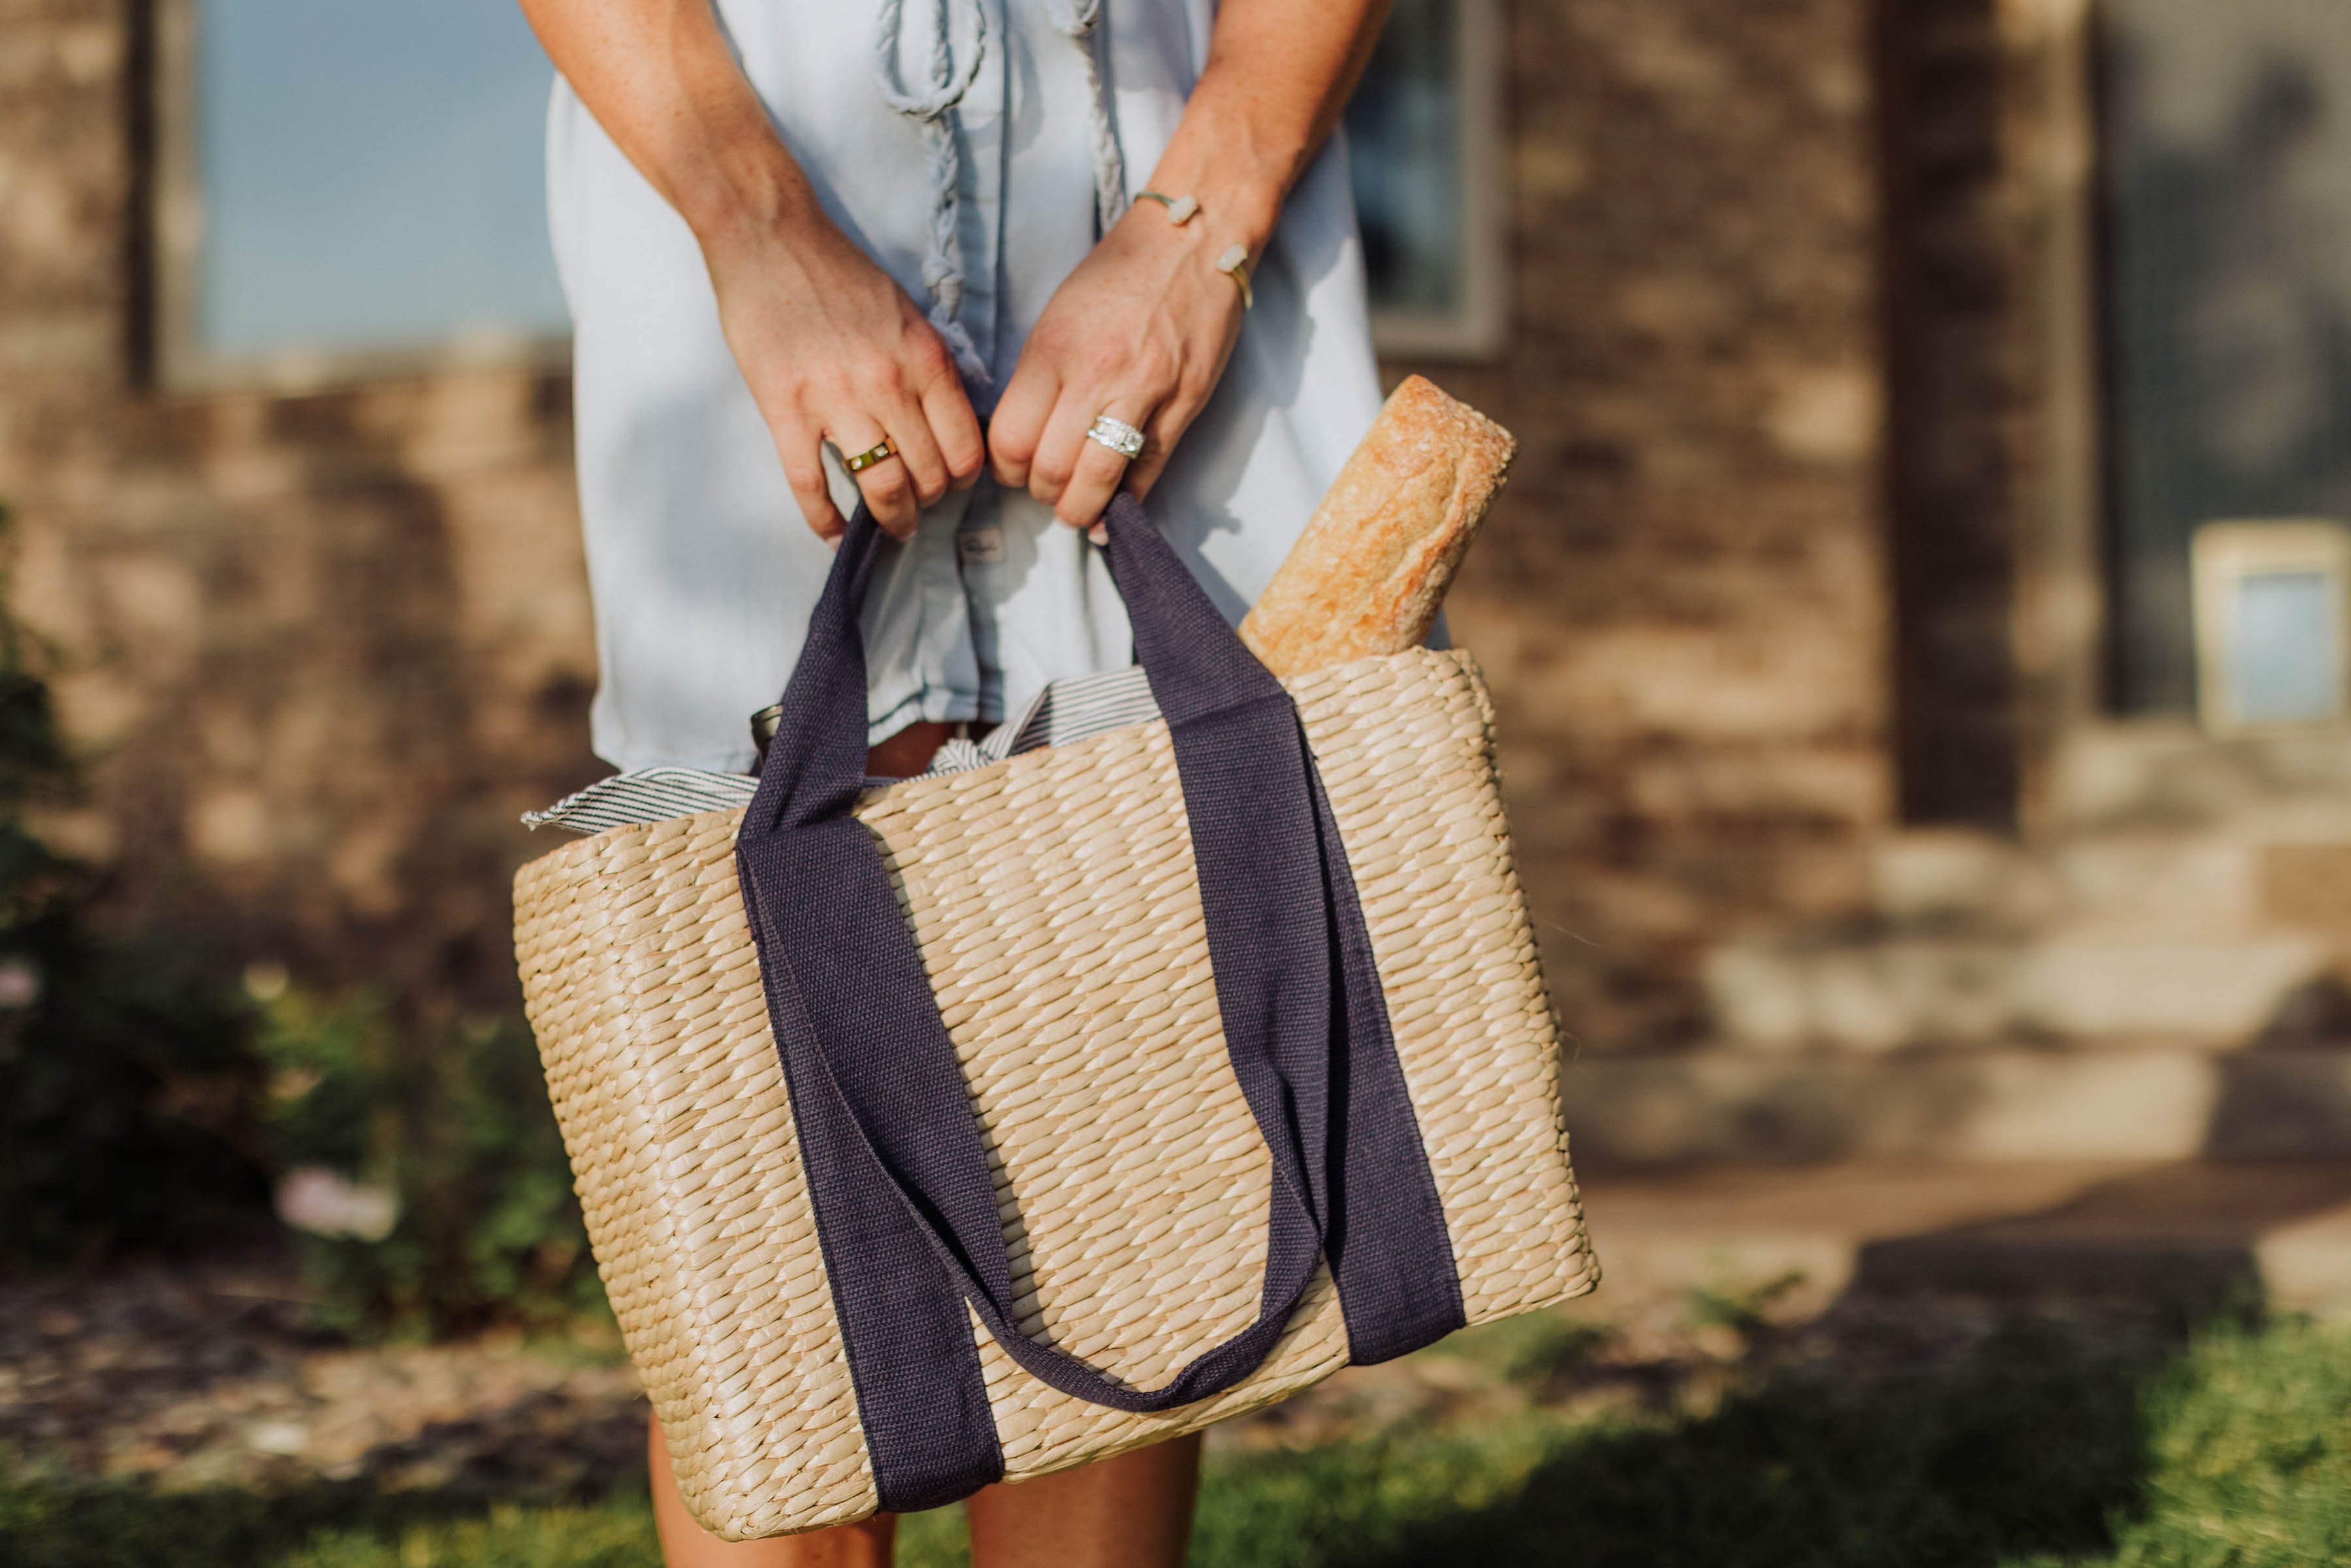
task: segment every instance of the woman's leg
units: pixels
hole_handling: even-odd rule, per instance
[[[688,1513],[675,1480],[658,1420],[650,1420],[649,1458],[658,1534],[666,1568],[891,1568],[894,1540],[895,1516],[881,1513],[858,1522],[796,1535],[740,1543],[725,1542],[704,1531]]]
[[[894,1542],[895,1517],[884,1513],[853,1524],[741,1544],[725,1542],[703,1531],[687,1511],[678,1489],[658,1420],[649,1420],[649,1458],[658,1531],[666,1568],[890,1568]],[[879,777],[907,777],[923,771],[954,727],[943,723],[920,722],[904,728],[869,751],[868,773]]]
[[[1046,1477],[987,1487],[967,1500],[974,1568],[1180,1568],[1187,1545],[1199,1469],[1200,1437],[1195,1434]]]
[[[1043,1478],[985,1488],[966,1502],[975,1568],[1180,1568],[1187,1543],[1199,1469],[1200,1437],[1196,1434]],[[875,776],[903,776],[921,771],[949,734],[948,726],[925,724],[911,727],[872,750],[867,767]],[[670,1568],[688,1568],[683,1561],[673,1557]]]
[[[918,721],[892,735],[879,745],[869,749],[868,776],[883,778],[908,778],[925,771],[942,746],[955,732],[955,726],[940,722]]]
[[[1196,1434],[1034,1480],[989,1486],[967,1502],[975,1568],[1180,1568],[1187,1544],[1199,1466],[1200,1437]],[[725,1543],[702,1530],[686,1511],[657,1421],[649,1423],[650,1461],[658,1530],[666,1568],[891,1568],[895,1531],[895,1517],[883,1513],[854,1524],[752,1542]],[[905,777],[924,770],[952,727],[923,722],[898,733],[869,753],[868,772],[876,777]]]

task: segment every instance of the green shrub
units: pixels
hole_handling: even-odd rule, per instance
[[[568,1167],[528,1027],[516,1016],[462,1020],[442,1028],[402,1027],[382,993],[364,989],[328,998],[291,988],[266,975],[256,988],[266,1000],[255,1048],[269,1072],[266,1134],[285,1207],[288,1180],[329,1175],[349,1197],[352,1213],[298,1233],[308,1285],[322,1318],[347,1332],[440,1334],[476,1328],[494,1321],[544,1322],[603,1308]]]
[[[179,1249],[214,1238],[233,1222],[257,1222],[266,1211],[266,1184],[246,1133],[253,1072],[242,1048],[245,1026],[235,993],[185,953],[162,942],[110,943],[90,937],[65,908],[0,932],[1,974],[29,975],[39,994],[31,1005],[0,1016],[0,1256],[50,1263],[129,1249]]]
[[[26,825],[30,810],[70,799],[76,780],[46,684],[31,666],[22,632],[0,614],[0,1259],[52,1262],[123,1249],[182,1245],[212,1233],[221,1221],[260,1214],[267,1188],[252,1148],[247,1111],[257,1075],[243,1049],[248,1009],[233,987],[179,943],[115,940],[95,932],[84,915],[96,884],[87,869],[52,852]]]

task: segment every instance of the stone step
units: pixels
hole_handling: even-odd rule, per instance
[[[1704,1289],[1728,1294],[1776,1285],[1782,1310],[1806,1312],[1844,1292],[2126,1293],[2171,1302],[2224,1303],[2251,1294],[2284,1308],[2336,1314],[2351,1310],[2351,1161],[2251,1165],[2077,1161],[2003,1166],[1855,1162],[1795,1169],[1712,1165],[1584,1180],[1584,1202],[1604,1280],[1591,1310],[1610,1312],[1647,1298]]]
[[[1575,1055],[1562,1073],[1563,1107],[1578,1160],[1593,1169],[1716,1161],[1777,1163],[1872,1158],[1983,1162],[2070,1160],[2259,1160],[2351,1158],[2351,1050],[2325,1047],[2220,1051],[2164,1043],[2063,1051],[2009,1045],[1862,1053],[1774,1054],[1719,1045],[1668,1055]]]
[[[2166,1035],[2235,1044],[2309,1030],[2311,1009],[2330,999],[2335,946],[2315,933],[2294,932],[2226,939],[2162,938],[2079,926],[2026,938],[1891,935],[1724,945],[1707,956],[1702,977],[1719,1031],[1759,1049],[1830,1048],[1865,1052],[1944,1042]]]
[[[1872,908],[1888,928],[1898,931],[1971,930],[2014,936],[2069,926],[2115,935],[2225,941],[2314,924],[2351,937],[2351,890],[2344,886],[2345,869],[2351,868],[2351,797],[2286,809],[2268,808],[2234,824],[2199,829],[2135,827],[2075,833],[2053,843],[2027,847],[2011,839],[1961,830],[1912,830],[1893,833],[1871,848]]]
[[[2033,850],[2001,837],[1966,831],[1935,829],[1896,832],[1872,848],[1873,905],[1888,925],[2023,932],[2067,922],[2155,935],[2234,936],[2258,930],[2265,918],[2262,897],[2266,844],[2251,839],[2218,833],[2120,832],[2088,835]]]
[[[2351,798],[2351,744],[2338,728],[2320,727],[2223,740],[2200,731],[2192,722],[2137,717],[2085,725],[2070,732],[2054,768],[2053,811],[2074,831],[2157,827],[2172,831],[2238,824],[2254,816],[2291,830],[2341,821]]]

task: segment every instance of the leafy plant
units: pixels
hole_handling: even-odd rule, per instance
[[[78,783],[47,685],[32,664],[22,629],[0,613],[0,1257],[53,1261],[119,1249],[179,1245],[208,1233],[222,1220],[259,1212],[266,1185],[250,1152],[244,1113],[255,1075],[242,1049],[248,1010],[236,991],[180,943],[112,938],[95,930],[85,915],[96,882],[88,869],[51,852],[27,825],[32,809],[70,799]]]
[[[513,1016],[463,1019],[440,1028],[403,1026],[382,992],[362,989],[329,997],[303,992],[265,974],[253,987],[265,999],[256,1050],[269,1071],[265,1137],[280,1176],[280,1212],[298,1226],[306,1275],[321,1316],[350,1333],[449,1333],[500,1320],[540,1322],[603,1309],[566,1161],[527,1026]],[[296,1199],[304,1181],[317,1196],[307,1214]]]

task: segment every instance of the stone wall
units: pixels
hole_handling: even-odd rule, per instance
[[[110,867],[123,917],[175,924],[219,943],[232,958],[277,957],[307,973],[382,976],[412,994],[502,1001],[513,992],[504,879],[526,848],[516,813],[591,775],[583,714],[593,666],[569,481],[568,392],[561,379],[512,371],[416,378],[311,397],[161,392],[144,370],[137,94],[141,30],[123,0],[6,0],[0,4],[0,496],[15,515],[10,602],[37,635],[70,737],[87,759],[92,802],[51,822],[60,845]]]
[[[1452,602],[1456,632],[1483,660],[1498,692],[1514,824],[1562,1019],[1587,1050],[1666,1044],[1706,1027],[1692,979],[1702,951],[1729,934],[1837,917],[1865,898],[1864,843],[1890,814],[1885,564],[1878,533],[1880,391],[1868,16],[1865,0],[1531,0],[1512,7],[1516,297],[1510,357],[1493,368],[1424,367],[1516,431],[1522,445],[1508,489]]]
[[[1509,45],[1516,296],[1511,352],[1499,365],[1417,367],[1506,422],[1522,441],[1511,487],[1455,600],[1456,631],[1486,662],[1501,705],[1510,799],[1549,962],[1571,1031],[1594,1050],[1667,1043],[1699,1030],[1698,956],[1727,935],[1838,916],[1864,900],[1864,843],[1890,815],[1885,562],[1878,538],[1879,387],[1869,38],[1865,0],[1513,0]],[[141,373],[131,0],[0,0],[0,491],[18,514],[13,602],[47,639],[68,721],[90,759],[96,803],[55,823],[63,842],[115,866],[125,915],[189,924],[245,955],[493,1001],[509,995],[503,875],[528,847],[514,815],[590,775],[582,714],[593,672],[567,472],[563,382],[521,372],[449,374],[308,398],[158,393]]]

